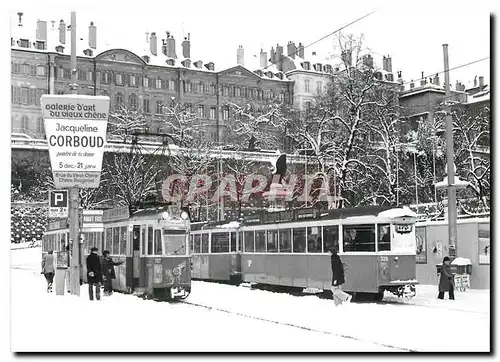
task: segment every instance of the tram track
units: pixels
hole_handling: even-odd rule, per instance
[[[379,342],[365,339],[350,335],[323,330],[313,328],[292,323],[276,321],[276,320],[266,318],[247,314],[241,312],[233,311],[217,307],[206,305],[200,303],[196,303],[184,300],[180,300],[175,302],[190,305],[196,307],[202,308],[213,311],[216,311],[233,315],[243,317],[260,321],[289,327],[303,330],[313,332],[324,334],[346,339],[373,344],[377,346],[393,349],[396,351],[409,352],[419,352],[416,350],[412,349]]]

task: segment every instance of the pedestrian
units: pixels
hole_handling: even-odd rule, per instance
[[[98,247],[92,247],[90,253],[86,259],[87,275],[87,279],[89,287],[89,297],[92,301],[94,296],[93,290],[95,284],[96,290],[96,299],[100,301],[100,289],[101,285],[100,284],[102,279],[101,262],[99,256],[97,255]]]
[[[440,272],[439,287],[438,299],[444,299],[444,292],[448,292],[450,300],[454,300],[454,277],[451,271],[450,261],[450,257],[446,256],[443,258],[443,262],[439,269]]]
[[[104,285],[104,296],[108,296],[112,295],[112,279],[115,279],[116,277],[114,266],[117,266],[123,264],[123,262],[114,262],[110,255],[110,252],[107,250],[103,251],[102,272],[103,277],[102,277]]]
[[[41,265],[42,269],[41,273],[45,276],[47,283],[47,292],[52,292],[52,288],[55,271],[55,259],[53,254],[53,250],[49,250],[48,253],[43,256]]]
[[[333,294],[333,298],[336,306],[340,305],[344,302],[350,303],[352,296],[342,291],[341,286],[345,283],[344,268],[343,264],[337,252],[337,248],[333,248],[331,256],[332,278],[332,285],[331,289]]]

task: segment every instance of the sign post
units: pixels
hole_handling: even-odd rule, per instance
[[[71,90],[73,94],[65,95],[42,95],[41,99],[42,113],[44,120],[54,182],[57,188],[69,188],[69,221],[71,253],[70,266],[71,290],[73,294],[80,295],[80,276],[79,213],[78,188],[95,188],[99,186],[106,135],[107,123],[109,112],[109,97],[77,95],[76,32],[76,12],[72,11],[71,16]]]

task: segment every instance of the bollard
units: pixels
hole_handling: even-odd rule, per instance
[[[63,268],[59,267],[55,269],[55,279],[54,277],[56,295],[64,295],[65,293],[65,284],[66,274],[67,268]]]

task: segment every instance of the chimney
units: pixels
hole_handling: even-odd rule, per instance
[[[59,41],[61,44],[65,44],[66,42],[66,25],[63,20],[61,20],[59,26]]]
[[[398,71],[397,73],[398,77],[398,79],[402,80],[402,71]]]
[[[167,46],[167,57],[177,59],[176,51],[175,46],[175,41],[174,37],[167,32],[167,40],[166,38]]]
[[[373,57],[369,54],[368,54],[363,57],[363,64],[369,68],[373,68]]]
[[[298,50],[298,56],[303,59],[304,59],[304,45],[301,43],[299,43]]]
[[[267,68],[267,53],[262,51],[264,50],[262,49],[261,48],[260,57],[260,68],[262,69]]]
[[[47,40],[47,23],[46,21],[38,20],[37,23],[36,39],[40,41],[42,41],[46,42]]]
[[[438,73],[437,72],[434,78],[434,84],[438,85],[438,86],[440,85],[440,81]]]
[[[237,50],[237,64],[244,66],[244,49],[242,45],[239,45],[238,49]]]
[[[156,56],[157,54],[157,37],[155,32],[152,32],[150,38],[150,50],[152,54]]]
[[[89,45],[91,49],[96,49],[96,27],[93,22],[90,22],[89,31]]]
[[[460,91],[461,85],[460,87],[460,83],[457,79],[455,86],[455,90],[458,91]]]
[[[479,76],[479,86],[482,87],[484,86],[484,76]]]
[[[51,30],[54,30],[55,28],[55,21],[53,20],[51,20],[51,26],[52,24]]]
[[[282,65],[283,51],[283,47],[278,44],[277,43],[276,54],[276,61],[278,70],[282,71]]]
[[[477,87],[477,76],[475,76],[474,79],[474,87]]]
[[[415,84],[413,80],[412,79],[410,85],[410,89],[411,89],[415,88]]]
[[[383,56],[383,67],[382,67],[384,71],[388,71],[387,68],[387,60],[386,56]]]
[[[23,26],[22,23],[22,18],[23,14],[22,12],[18,12],[17,14],[19,17],[19,22],[18,26],[22,27]]]
[[[188,37],[185,37],[183,42],[182,43],[182,49],[183,57],[186,58],[190,58],[190,45],[189,34],[188,32]]]
[[[392,73],[392,58],[388,55],[386,59],[387,72]]]
[[[295,59],[296,54],[297,52],[297,48],[295,44],[295,43],[290,41],[287,45],[287,55],[292,58]]]

